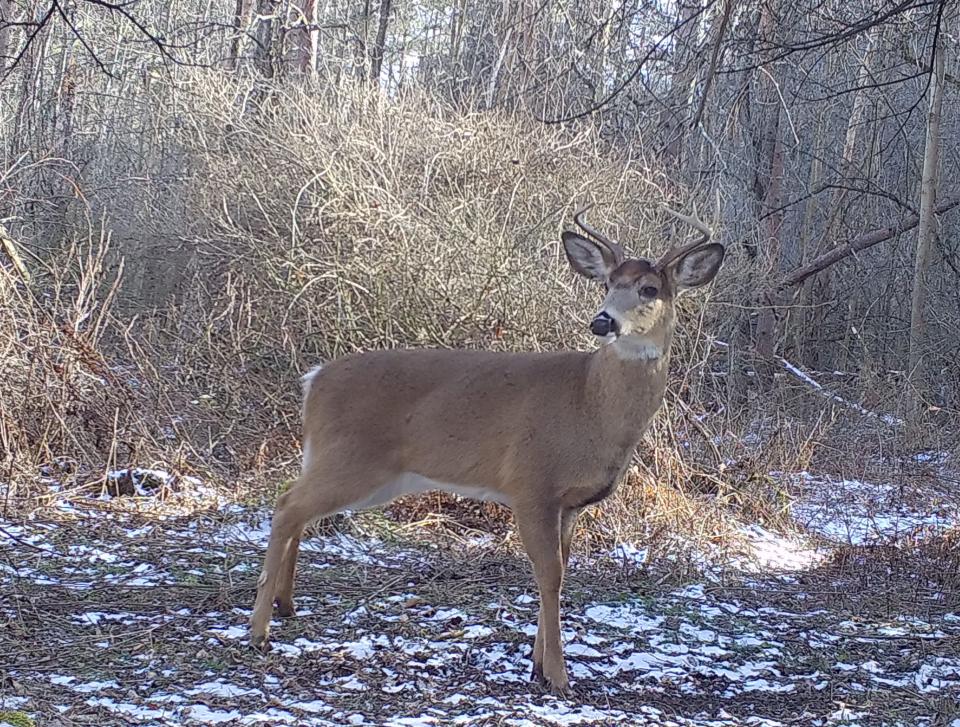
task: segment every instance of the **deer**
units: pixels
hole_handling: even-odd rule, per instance
[[[711,230],[696,218],[665,208],[669,214],[698,231],[693,239],[673,245],[657,260],[628,257],[623,247],[587,223],[585,206],[573,215],[579,231],[565,230],[560,237],[568,262],[577,274],[605,286],[606,296],[588,329],[604,343],[592,351],[520,352],[432,349],[378,350],[348,355],[311,370],[303,379],[302,422],[302,469],[299,477],[276,501],[269,539],[249,625],[251,646],[267,651],[274,603],[281,618],[295,615],[294,578],[300,540],[308,523],[344,511],[383,506],[399,496],[437,490],[508,505],[523,547],[531,562],[539,594],[537,631],[532,651],[532,680],[558,695],[571,693],[561,638],[560,600],[575,524],[582,510],[611,496],[626,472],[641,438],[664,399],[679,294],[712,282],[724,260],[724,246],[711,240]]]

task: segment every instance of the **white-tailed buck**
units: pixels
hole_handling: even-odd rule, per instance
[[[389,350],[346,356],[304,376],[302,474],[292,487],[279,497],[250,625],[252,644],[267,649],[269,624],[275,600],[281,617],[293,614],[294,574],[301,534],[308,522],[343,510],[375,507],[405,494],[437,490],[504,503],[512,508],[522,542],[532,562],[540,596],[538,628],[532,654],[533,676],[557,692],[567,692],[569,683],[562,651],[559,600],[575,522],[581,510],[612,495],[646,428],[663,401],[675,320],[675,302],[679,292],[711,282],[724,259],[724,247],[709,242],[710,231],[697,219],[671,213],[700,231],[696,239],[672,248],[657,261],[626,258],[623,248],[585,223],[582,209],[573,218],[584,234],[566,230],[561,239],[573,270],[606,286],[607,296],[589,328],[608,342],[593,352],[509,353],[445,350]]]

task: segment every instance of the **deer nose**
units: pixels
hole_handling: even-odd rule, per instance
[[[600,312],[593,320],[590,325],[590,329],[593,334],[599,336],[605,336],[619,333],[619,326],[614,318],[605,312]]]

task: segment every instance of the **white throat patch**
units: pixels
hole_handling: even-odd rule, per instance
[[[623,335],[618,337],[610,344],[621,359],[628,360],[644,360],[653,361],[661,358],[663,354],[662,348],[655,342],[645,337],[634,335]]]

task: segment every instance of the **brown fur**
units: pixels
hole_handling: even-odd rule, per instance
[[[629,259],[624,262],[611,273],[610,278],[613,285],[628,285],[636,283],[643,276],[648,275],[652,275],[659,279],[659,273],[655,272],[652,265],[649,261],[640,259]]]

